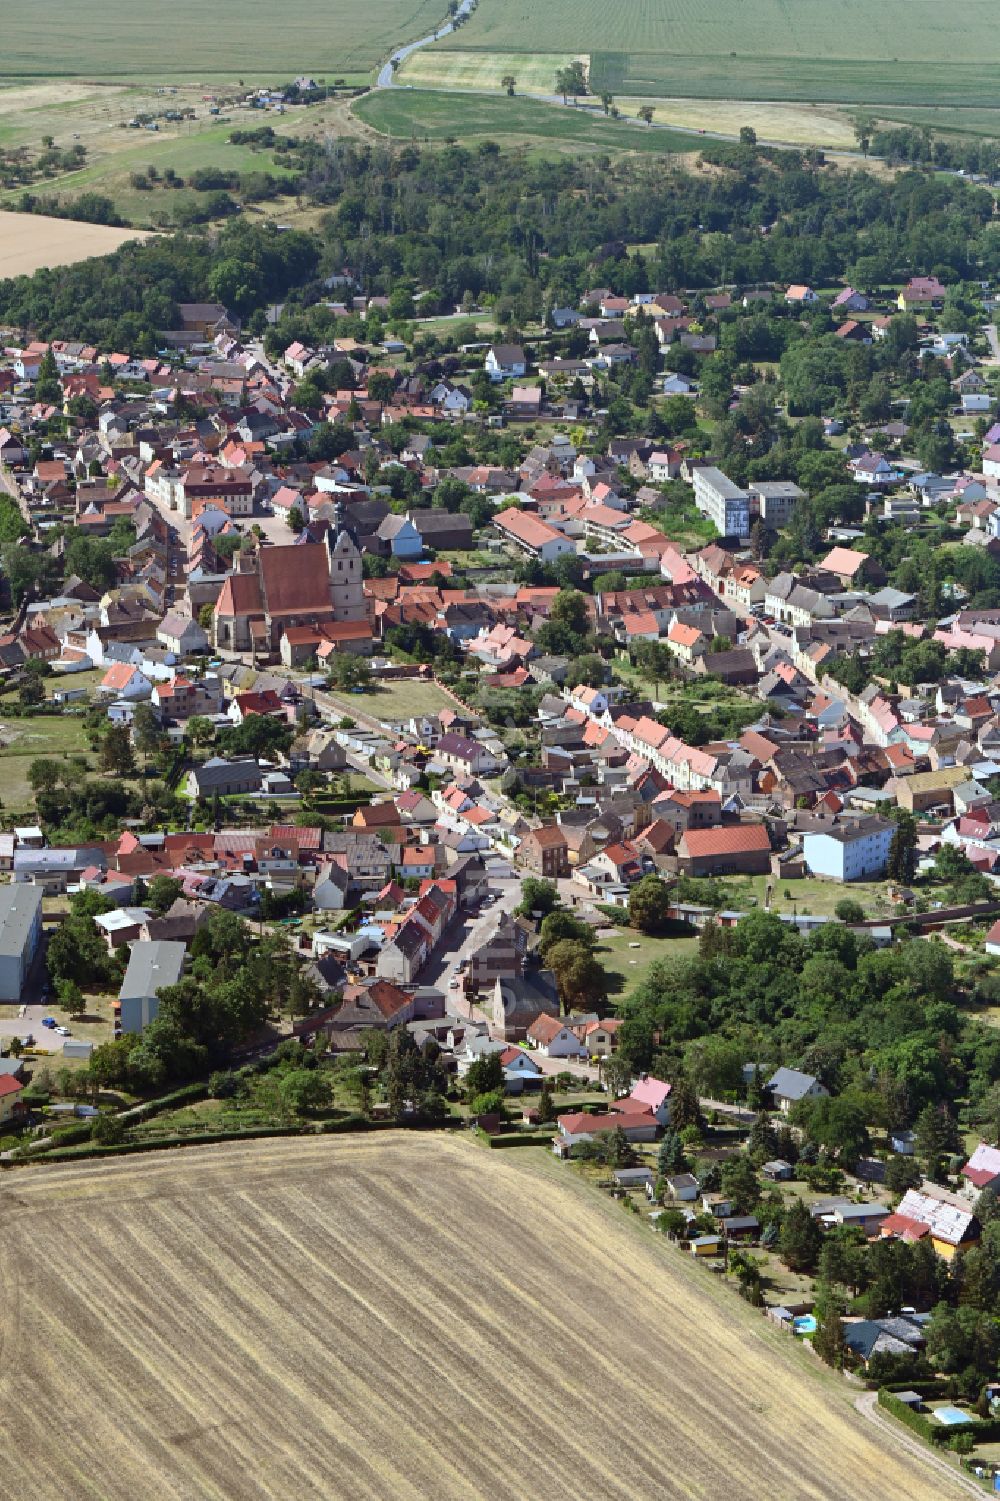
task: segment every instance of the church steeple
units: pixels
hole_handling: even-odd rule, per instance
[[[338,500],[335,505],[326,541],[329,560],[331,602],[336,621],[353,621],[366,619],[367,610],[363,589],[363,570],[361,550],[354,532],[345,515],[343,504]]]

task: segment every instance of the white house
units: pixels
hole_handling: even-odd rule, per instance
[[[190,616],[177,611],[170,610],[163,618],[156,630],[156,638],[170,651],[180,656],[207,649],[209,642],[208,635],[198,622]]]
[[[484,367],[491,380],[498,382],[508,379],[516,379],[525,376],[527,372],[527,361],[524,349],[518,345],[493,345],[489,350],[485,358]]]
[[[527,1028],[527,1039],[545,1056],[553,1058],[586,1058],[587,1050],[576,1035],[557,1018],[542,1014]]]

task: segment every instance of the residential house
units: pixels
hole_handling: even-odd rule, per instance
[[[826,1096],[829,1092],[823,1084],[813,1076],[792,1068],[780,1067],[764,1086],[766,1092],[770,1094],[777,1109],[786,1114],[791,1110],[792,1106],[801,1100]]]
[[[803,859],[810,874],[826,876],[839,881],[879,879],[885,873],[895,825],[887,820],[872,816],[862,818],[853,823],[832,825],[828,830],[805,832],[802,842]]]

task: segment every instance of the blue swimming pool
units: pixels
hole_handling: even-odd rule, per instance
[[[814,1334],[817,1329],[817,1322],[814,1315],[808,1313],[808,1315],[793,1317],[792,1324],[793,1333],[800,1336],[804,1336]]]
[[[973,1420],[973,1415],[954,1406],[944,1406],[934,1410],[933,1415],[940,1423],[947,1425],[964,1424]]]

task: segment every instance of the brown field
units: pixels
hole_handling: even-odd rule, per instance
[[[0,278],[29,274],[43,267],[54,267],[72,264],[89,258],[108,254],[128,240],[147,237],[145,232],[38,215],[0,210]]]
[[[0,1396],[5,1425],[0,1497],[49,1501],[267,1500],[456,1501],[461,1498],[629,1501],[656,1497],[784,1501],[858,1497],[927,1501],[950,1494],[950,1480],[931,1460],[890,1447],[850,1407],[850,1391],[676,1251],[542,1153],[492,1154],[468,1140],[392,1133],[368,1138],[262,1142],[11,1172],[0,1183]]]

